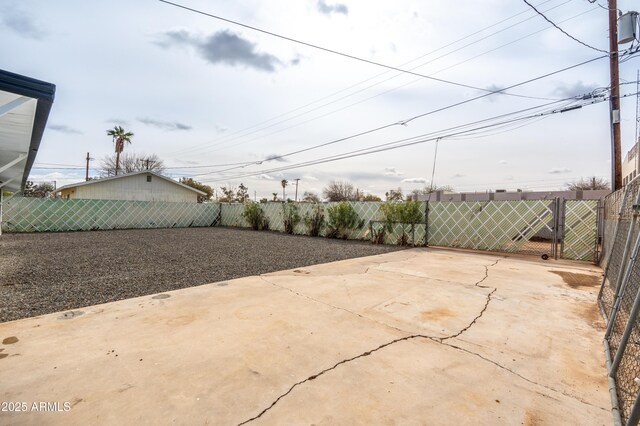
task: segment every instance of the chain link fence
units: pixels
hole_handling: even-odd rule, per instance
[[[56,198],[39,198],[15,196],[2,201],[2,219],[1,226],[3,232],[53,232],[124,229],[170,228],[177,227],[204,227],[215,226],[219,222],[220,205],[213,203],[191,203],[111,200],[71,200]]]
[[[388,226],[381,208],[382,202],[348,202],[358,218],[359,225],[348,230],[345,236],[349,239],[371,241],[384,244],[427,245],[552,256],[560,254],[567,259],[596,260],[597,203],[593,201],[566,201],[563,209],[557,200],[520,200],[515,201],[449,202],[419,202],[420,217],[416,223],[393,223]],[[47,232],[115,229],[219,226],[250,227],[250,223],[244,216],[244,205],[236,203],[183,203],[109,200],[76,200],[24,197],[17,195],[2,202],[2,232]],[[292,234],[309,235],[311,217],[318,212],[324,216],[324,225],[319,229],[318,236],[327,236],[330,230],[327,224],[330,210],[340,203],[290,203],[270,202],[258,204],[271,231],[285,232],[285,220],[292,212],[298,219],[292,229]],[[605,215],[607,226],[611,227],[610,215]],[[559,226],[563,216],[566,222],[565,226]],[[562,243],[562,254],[557,248]]]
[[[428,206],[428,239],[429,245],[464,248],[478,250],[498,251],[555,256],[557,239],[556,210],[557,200],[519,200],[513,201],[450,202],[430,202]]]
[[[598,240],[598,222],[599,200],[565,200],[562,211],[563,213],[562,223],[564,232],[561,240],[561,257],[565,259],[569,259],[595,262],[598,256],[599,243]]]
[[[640,263],[636,260],[640,252],[640,179],[635,179],[623,189],[611,194],[605,198],[603,212],[604,216],[603,253],[601,264],[605,272],[598,299],[599,305],[607,326],[604,342],[613,408],[615,424],[637,425],[640,418],[640,321],[638,315],[640,308]]]

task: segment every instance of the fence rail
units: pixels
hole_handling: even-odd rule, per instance
[[[640,178],[636,178],[623,189],[609,195],[604,201],[604,233],[603,254],[601,264],[605,271],[598,298],[598,302],[607,326],[604,341],[611,392],[615,424],[637,425],[640,418],[640,320],[640,264],[637,260],[640,250]]]

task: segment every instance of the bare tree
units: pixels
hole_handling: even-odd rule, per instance
[[[565,184],[570,191],[585,190],[606,190],[610,189],[609,183],[606,179],[599,177],[593,176],[589,178],[580,178],[579,180]]]
[[[305,191],[302,199],[303,201],[308,202],[316,203],[320,202],[320,198],[319,198],[318,194],[309,191]]]
[[[323,190],[323,197],[329,201],[351,201],[356,199],[356,192],[354,187],[351,183],[344,181],[331,181]]]
[[[450,192],[454,191],[453,186],[449,185],[442,185],[438,186],[426,186],[421,189],[417,189],[410,192],[412,193],[407,195],[407,200],[411,201],[412,200],[417,201],[420,195],[428,195],[428,194],[440,191],[446,192]]]
[[[129,173],[147,170],[158,173],[162,173],[165,169],[163,161],[155,154],[148,155],[133,153],[124,153],[119,155],[119,164],[118,171],[124,173]],[[99,171],[102,176],[116,176],[116,165],[118,154],[116,153],[105,157],[101,161]]]
[[[402,190],[399,186],[397,189],[392,189],[388,192],[385,193],[386,199],[386,201],[391,202],[399,201],[403,201],[404,198]]]
[[[372,194],[366,194],[363,198],[362,196],[362,201],[382,201],[382,200],[379,196]]]
[[[197,181],[192,178],[183,177],[178,181],[181,183],[188,186],[201,191],[205,192],[206,195],[198,195],[197,198],[198,203],[200,203],[211,200],[213,196],[213,188],[209,186]]]

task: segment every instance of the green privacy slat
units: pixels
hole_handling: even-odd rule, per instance
[[[564,219],[564,237],[562,255],[563,258],[576,260],[595,261],[595,252],[597,237],[597,212],[598,204],[597,200],[568,200],[565,202]]]
[[[47,199],[20,197],[13,197],[3,203],[3,216],[2,229],[6,232],[47,232],[93,230],[146,228],[187,227],[197,227],[212,226],[219,214],[220,206],[212,203],[208,204],[110,200],[79,200]]]
[[[533,244],[532,239],[537,236],[548,237],[551,241],[553,233],[553,218],[554,200],[533,200],[529,201],[495,201],[473,202],[429,202],[429,245],[455,247],[482,250],[517,252],[550,252],[550,243]]]

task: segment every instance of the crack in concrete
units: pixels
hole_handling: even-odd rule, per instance
[[[263,409],[260,413],[253,417],[238,424],[238,426],[241,426],[259,418],[272,408],[283,398],[293,391],[297,387],[309,381],[311,381],[326,373],[335,369],[339,366],[350,362],[360,358],[366,357],[386,347],[402,341],[423,337],[422,335],[411,335],[392,340],[392,341],[382,344],[375,348],[350,358],[343,359],[332,366],[304,379],[297,382],[290,387],[287,391],[276,398],[267,408]]]
[[[392,329],[406,334],[408,332],[399,328],[385,323],[377,320],[373,318],[368,317],[354,311],[319,300],[299,292],[287,287],[279,285],[265,278],[264,276],[260,275],[259,278],[265,282],[271,285],[280,289],[288,291],[300,297],[302,297],[317,303],[330,307],[334,309],[341,310],[359,317],[363,319],[371,321],[383,326],[387,327]]]
[[[413,334],[408,336],[397,338],[380,345],[373,349],[364,352],[358,355],[344,359],[325,369],[293,384],[288,390],[277,397],[271,404],[256,415],[238,424],[238,426],[244,425],[261,417],[270,410],[283,398],[290,394],[295,388],[315,379],[335,369],[341,365],[346,364],[360,358],[367,357],[384,348],[400,342],[416,339],[425,339],[475,356],[529,383],[543,388],[551,392],[561,394],[566,397],[574,399],[586,405],[606,411],[608,411],[608,409],[594,405],[576,396],[536,382],[523,376],[515,371],[479,354],[466,349],[443,341],[443,339],[431,336],[419,334]],[[559,401],[559,400],[534,389],[531,390],[546,398],[550,398]]]
[[[342,365],[360,358],[366,357],[384,348],[399,342],[415,339],[425,339],[477,357],[531,384],[575,400],[583,404],[606,411],[607,409],[593,404],[577,396],[534,381],[499,363],[478,353],[447,342],[446,340],[457,337],[471,328],[487,309],[491,300],[491,296],[496,292],[497,288],[481,285],[489,277],[489,268],[495,266],[502,259],[498,259],[493,264],[485,265],[485,276],[473,285],[474,286],[493,290],[487,296],[486,302],[480,313],[464,328],[457,333],[443,338],[419,334],[411,334],[407,336],[394,339],[373,349],[352,357],[341,360],[332,366],[293,384],[287,391],[280,395],[267,407],[255,416],[238,424],[238,426],[244,425],[261,417],[270,410],[283,398],[290,394],[295,388],[315,379],[333,370]],[[403,333],[409,332],[350,310],[321,301],[291,289],[272,282],[260,275],[263,281],[276,287],[313,301],[357,316]],[[547,398],[556,399],[537,390],[532,390],[538,394]],[[368,266],[367,271],[372,268]]]
[[[576,400],[582,403],[608,412],[609,409],[595,405],[563,390],[559,390],[547,385],[539,383],[522,375],[519,373],[495,361],[480,354],[459,346],[449,343],[437,338],[433,339],[429,338],[433,341],[463,352],[473,355],[506,371],[531,384],[536,385],[553,392],[561,394],[565,396]],[[548,395],[540,394],[546,396]]]
[[[397,262],[397,259],[392,259],[390,260],[380,262],[376,262],[372,265],[367,266],[367,267],[364,272],[364,274],[368,274],[371,268],[377,268],[384,264],[393,262]],[[424,250],[420,250],[422,251],[415,253],[410,257],[403,260],[410,260],[415,258],[422,254]],[[408,248],[405,250],[409,250],[418,249],[418,247],[414,247],[412,248]],[[396,272],[394,271],[386,271],[382,270],[380,271],[387,272]],[[426,247],[422,247],[422,249],[426,249]],[[407,275],[411,275],[409,274],[404,274]],[[402,274],[401,272],[398,273]]]
[[[486,286],[481,284],[489,277],[489,268],[495,266],[502,259],[498,259],[493,264],[486,266],[485,264],[485,276],[473,285],[476,287],[487,289],[492,289],[487,295],[485,304],[483,308],[479,314],[465,327],[455,334],[442,338],[442,341],[449,339],[455,338],[459,336],[470,329],[484,314],[488,308],[489,304],[492,300],[492,296],[497,290],[497,288]]]
[[[483,308],[479,314],[465,327],[458,332],[452,335],[442,338],[443,341],[446,340],[458,337],[459,336],[470,329],[476,322],[478,320],[482,317],[488,308],[489,304],[492,301],[491,296],[498,290],[494,288],[487,296],[486,302]]]

